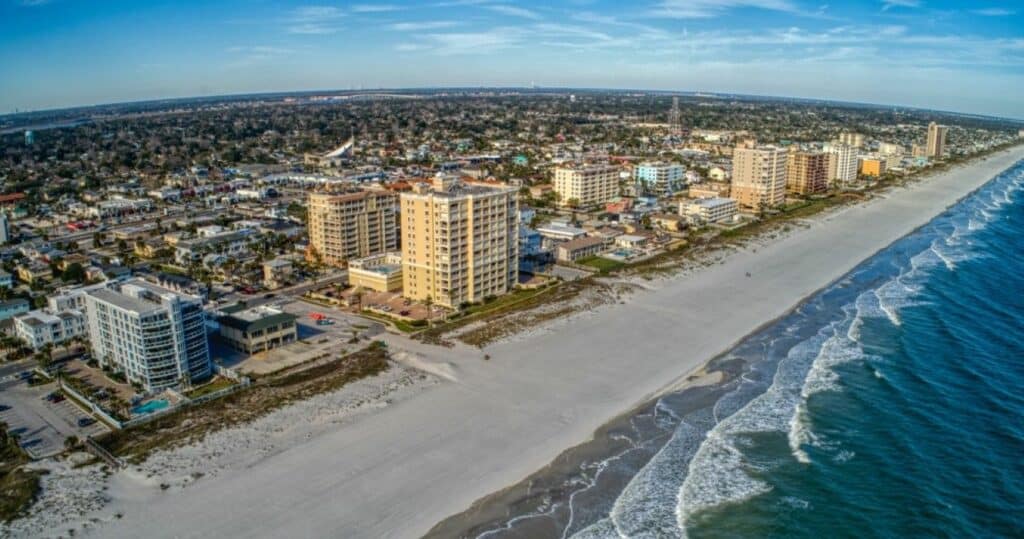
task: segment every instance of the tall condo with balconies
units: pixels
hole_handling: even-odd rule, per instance
[[[437,305],[453,308],[465,302],[476,302],[490,296],[498,296],[513,290],[518,278],[518,233],[519,215],[516,189],[503,186],[468,183],[453,178],[437,177],[430,183],[415,184],[413,191],[401,194],[402,279],[404,296],[417,300],[429,300]]]
[[[365,189],[346,193],[313,193],[309,194],[308,227],[311,255],[330,265],[341,265],[351,259],[361,258],[396,250],[398,246],[397,195],[382,189]]]
[[[211,364],[205,327],[205,316],[200,297],[178,293],[140,279],[132,279],[105,287],[87,290],[85,300],[89,336],[94,356],[102,365],[123,373],[129,382],[137,384],[150,392],[172,387],[186,386],[209,377],[211,373]]]

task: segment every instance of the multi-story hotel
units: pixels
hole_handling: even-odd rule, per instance
[[[786,190],[799,195],[809,195],[822,193],[827,190],[828,162],[828,155],[822,152],[795,151],[788,153]]]
[[[584,166],[560,167],[556,168],[554,174],[553,189],[559,196],[559,205],[564,206],[577,205],[583,207],[588,207],[606,203],[619,195],[619,169],[611,165],[586,165]]]
[[[861,175],[868,176],[878,177],[886,173],[887,168],[887,162],[885,159],[878,157],[866,157],[861,160]]]
[[[845,184],[853,181],[857,179],[858,161],[857,152],[853,146],[839,142],[825,143],[824,150],[828,156],[828,164],[827,179],[830,184],[834,183]]]
[[[781,205],[785,201],[787,152],[783,149],[773,146],[756,146],[748,144],[735,148],[733,155],[733,179],[730,197],[737,201],[740,206],[760,210]]]
[[[413,191],[401,194],[402,281],[404,296],[416,300],[430,300],[437,305],[454,308],[465,302],[478,302],[489,296],[499,296],[512,290],[518,278],[518,235],[519,215],[516,191],[510,187],[466,183],[456,179],[438,176],[430,183],[415,184]]]
[[[683,165],[675,163],[657,163],[644,163],[637,166],[634,171],[634,176],[643,188],[644,192],[662,196],[671,194],[683,188],[686,170]]]
[[[324,264],[342,265],[349,259],[359,258],[394,250],[398,248],[397,195],[385,190],[366,189],[347,193],[313,193],[309,194],[308,227],[310,247],[310,258],[319,257]]]
[[[181,294],[140,279],[132,279],[105,287],[88,290],[85,295],[85,302],[89,336],[94,356],[101,364],[123,372],[129,382],[139,384],[147,391],[155,391],[170,387],[188,384],[211,376],[211,365],[205,326],[205,317],[200,297]]]
[[[932,158],[941,158],[944,153],[948,127],[936,124],[935,122],[931,122],[928,127],[926,150],[926,156]]]

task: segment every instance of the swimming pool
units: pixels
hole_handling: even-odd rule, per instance
[[[146,415],[166,408],[169,406],[169,402],[165,399],[156,399],[131,409],[132,415]]]

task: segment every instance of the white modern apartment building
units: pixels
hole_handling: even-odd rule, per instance
[[[842,184],[854,181],[857,177],[858,165],[858,153],[855,147],[839,142],[826,143],[823,150],[829,155],[828,170],[828,180],[830,184],[838,183]]]
[[[725,198],[717,197],[694,200],[685,200],[680,202],[679,213],[690,221],[696,224],[709,224],[727,221],[733,218],[736,214],[738,210],[738,205],[736,201],[730,198]]]
[[[685,179],[686,169],[683,165],[676,163],[653,162],[637,165],[634,170],[634,177],[642,186],[645,192],[662,196],[671,194],[685,187]]]
[[[89,336],[93,350],[93,355],[101,364],[123,372],[130,383],[137,383],[150,392],[190,383],[207,377],[212,373],[201,298],[177,293],[140,279],[132,279],[106,287],[89,290],[85,296]]]
[[[615,198],[619,193],[619,168],[611,165],[585,165],[581,166],[565,166],[556,168],[554,172],[553,191],[559,195],[559,205],[564,206],[577,205],[581,207],[587,207],[599,205]]]
[[[14,320],[14,329],[17,336],[35,350],[39,350],[48,344],[59,345],[72,339],[86,334],[86,318],[81,311],[71,309],[60,311],[55,314],[42,310],[36,310],[16,316]]]

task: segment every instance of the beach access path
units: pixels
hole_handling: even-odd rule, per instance
[[[115,475],[110,492],[113,500],[105,512],[120,512],[124,517],[86,533],[106,537],[288,537],[403,538],[420,536],[443,518],[467,509],[476,499],[511,485],[551,462],[561,451],[587,440],[599,426],[640,403],[734,345],[746,335],[783,314],[884,247],[920,226],[1024,156],[1024,148],[1018,147],[889,192],[866,203],[813,218],[814,223],[767,245],[730,254],[719,264],[653,284],[653,290],[637,292],[623,304],[609,305],[554,330],[478,350],[462,346],[447,350],[393,338],[391,345],[422,355],[454,379],[365,418],[296,445],[246,469],[231,471],[180,490],[142,489]]]

